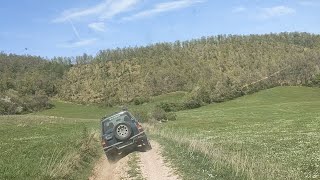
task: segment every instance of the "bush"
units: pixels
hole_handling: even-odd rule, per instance
[[[166,120],[166,113],[162,108],[156,107],[152,112],[152,118],[153,118],[158,121]]]
[[[139,122],[144,122],[142,123],[147,122],[148,122],[150,118],[150,117],[147,111],[145,110],[135,110],[134,109],[133,114],[135,117]]]
[[[177,119],[177,115],[173,112],[168,112],[170,113],[166,113],[166,119],[169,121],[175,121]]]
[[[161,103],[156,105],[157,108],[161,108],[162,109],[166,112],[173,112],[181,110],[185,109],[184,108],[182,103],[175,103],[161,102]]]
[[[5,113],[6,111],[4,106],[3,105],[1,100],[0,102],[0,115],[6,114]]]
[[[152,114],[152,118],[158,121],[172,121],[176,120],[176,114],[173,112],[166,112],[161,108],[157,107],[153,110]]]
[[[194,99],[186,101],[184,103],[184,109],[191,109],[198,108],[202,106],[202,102],[199,100],[192,100]]]
[[[16,114],[20,114],[18,113],[20,109],[19,107],[18,109],[18,105],[10,101],[11,102],[7,101],[3,100],[5,99],[0,99],[0,115],[5,115]]]
[[[33,112],[42,110],[47,109],[52,107],[47,96],[43,95],[22,95],[17,92],[17,91],[10,90],[3,94],[5,95],[0,96],[0,115],[20,114]]]
[[[193,90],[188,96],[189,96],[188,99],[197,100],[202,101],[200,102],[208,103],[208,104],[212,103],[211,97],[210,94],[212,90],[210,89],[206,86],[200,87],[199,86]]]
[[[40,111],[46,109],[51,108],[51,105],[49,104],[49,100],[47,96],[41,96],[35,95],[33,96],[25,96],[21,97],[22,105],[24,111],[27,112],[33,112]]]
[[[140,105],[144,103],[149,102],[150,99],[147,97],[137,97],[133,99],[134,106],[135,105]]]
[[[320,75],[316,75],[313,79],[309,85],[312,86],[320,87]]]
[[[166,112],[174,112],[187,109],[192,109],[201,107],[203,104],[201,100],[195,99],[191,99],[181,103],[175,103],[161,102],[161,103],[156,105],[156,109],[157,108],[163,109]]]

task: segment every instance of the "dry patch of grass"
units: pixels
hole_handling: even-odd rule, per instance
[[[56,149],[53,153],[51,157],[48,162],[44,162],[43,168],[43,175],[50,179],[70,179],[74,177],[74,174],[76,174],[79,172],[76,172],[82,169],[83,163],[90,162],[91,160],[99,155],[96,145],[99,139],[99,136],[97,131],[86,132],[86,130],[84,130],[82,139],[79,143],[80,148],[71,152],[66,153],[62,158],[58,158],[62,150]]]

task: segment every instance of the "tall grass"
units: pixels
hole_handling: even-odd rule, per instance
[[[88,132],[85,128],[82,138],[78,144],[79,148],[70,152],[68,152],[61,158],[59,158],[62,150],[55,149],[52,153],[51,157],[48,161],[43,163],[43,176],[49,179],[77,179],[78,171],[82,170],[84,165],[88,164],[92,161],[99,156],[99,152],[97,148],[97,143],[99,139],[97,131]]]

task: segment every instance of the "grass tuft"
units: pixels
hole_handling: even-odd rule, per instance
[[[139,154],[138,156],[137,152],[135,152],[131,154],[129,158],[128,164],[129,168],[127,173],[128,173],[129,178],[133,180],[145,180],[145,179],[142,175],[140,166],[139,165],[140,161]]]

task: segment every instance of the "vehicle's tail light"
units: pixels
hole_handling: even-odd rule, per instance
[[[107,146],[107,143],[105,139],[103,138],[102,137],[101,142],[102,146],[105,147]]]
[[[138,123],[136,123],[137,125],[137,127],[139,131],[140,132],[144,131],[143,127]]]

